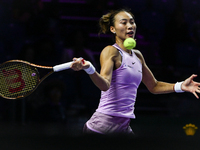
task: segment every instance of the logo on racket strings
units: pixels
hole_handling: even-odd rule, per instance
[[[2,71],[5,78],[6,76],[6,82],[8,86],[9,84],[9,88],[8,88],[10,93],[15,93],[23,90],[25,86],[25,82],[22,78],[22,74],[20,70],[16,69],[12,69],[14,70],[7,70],[9,71],[3,70]],[[20,86],[13,88],[15,87],[12,87],[13,84],[18,83],[20,82],[21,83]],[[14,75],[18,75],[18,77],[11,78],[7,78],[9,77],[16,76]]]

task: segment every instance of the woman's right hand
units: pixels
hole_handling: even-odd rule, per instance
[[[74,71],[78,71],[86,69],[90,67],[90,65],[88,61],[86,61],[82,58],[73,58],[73,63],[72,63],[70,68],[74,70]]]

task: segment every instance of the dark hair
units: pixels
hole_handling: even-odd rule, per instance
[[[99,34],[103,33],[105,34],[110,32],[110,26],[114,26],[115,18],[116,15],[121,12],[127,12],[132,15],[133,19],[134,17],[134,16],[130,10],[131,9],[126,8],[122,8],[124,9],[112,10],[110,11],[106,14],[101,17],[99,21],[100,29]]]

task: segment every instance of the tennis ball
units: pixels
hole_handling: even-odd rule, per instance
[[[136,41],[132,38],[127,38],[123,43],[124,47],[129,50],[134,48],[136,45]]]

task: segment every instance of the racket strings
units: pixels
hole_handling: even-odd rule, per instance
[[[25,96],[26,95],[35,89],[39,81],[39,74],[36,68],[33,67],[27,64],[19,62],[10,62],[6,63],[0,67],[0,92],[2,97],[10,98],[13,99]]]

